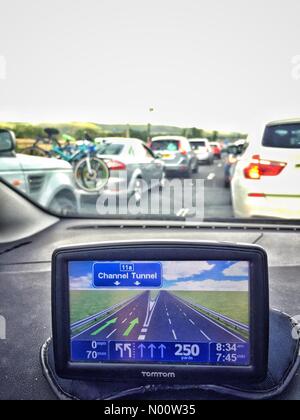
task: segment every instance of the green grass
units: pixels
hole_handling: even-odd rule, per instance
[[[71,291],[70,297],[71,319],[71,324],[78,321],[82,320],[88,317],[100,312],[113,306],[124,301],[129,300],[133,298],[139,294],[139,292],[133,291],[120,291],[116,292],[104,291],[96,291],[93,290],[89,291]]]
[[[246,292],[175,292],[174,294],[179,297],[183,299],[187,300],[206,307],[232,319],[236,321],[249,325],[249,304],[248,300],[249,294]]]

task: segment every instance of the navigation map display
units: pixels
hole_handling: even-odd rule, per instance
[[[132,363],[146,364],[160,363],[204,365],[250,366],[250,335],[249,331],[250,308],[249,297],[250,265],[248,261],[109,261],[76,261],[68,263],[70,294],[71,361],[85,363]]]

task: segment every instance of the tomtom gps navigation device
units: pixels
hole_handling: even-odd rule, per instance
[[[223,383],[259,381],[265,377],[268,363],[269,317],[268,265],[266,252],[258,246],[189,242],[164,241],[155,242],[123,243],[70,247],[57,250],[53,256],[52,290],[53,296],[53,332],[56,372],[63,378],[150,382],[187,383]]]

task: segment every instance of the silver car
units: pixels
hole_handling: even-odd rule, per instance
[[[53,212],[61,214],[77,214],[79,207],[79,197],[75,190],[72,166],[64,161],[39,157],[29,156],[15,153],[16,143],[14,133],[6,130],[0,130],[0,176],[10,184],[19,189],[33,200],[42,206],[51,209]]]
[[[191,177],[193,173],[197,172],[198,168],[198,163],[197,158],[187,138],[178,136],[162,136],[158,137],[154,137],[151,142],[151,148],[154,153],[162,159],[165,165],[167,175],[181,175]]]
[[[191,139],[190,142],[192,148],[195,153],[197,158],[198,164],[205,164],[212,165],[214,162],[214,155],[208,139]]]
[[[138,203],[141,199],[145,186],[149,189],[156,187],[162,187],[165,179],[165,173],[164,164],[141,140],[129,138],[107,138],[98,140],[102,143],[99,147],[98,157],[104,160],[108,166],[110,171],[110,178],[103,194],[106,195],[134,197]]]

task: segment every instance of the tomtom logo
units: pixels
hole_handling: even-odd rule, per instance
[[[175,378],[176,376],[177,375],[173,372],[168,372],[170,373],[164,372],[148,372],[142,371],[144,372],[141,372],[143,377],[146,378]]]

